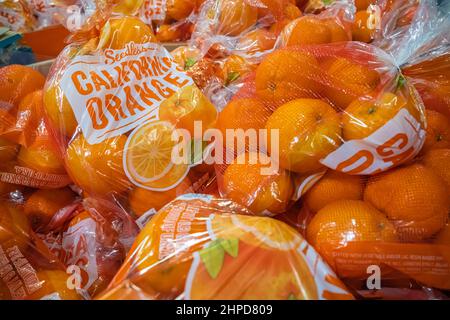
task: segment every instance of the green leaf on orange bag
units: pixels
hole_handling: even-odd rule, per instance
[[[195,59],[191,58],[187,58],[185,62],[185,68],[183,69],[187,70],[189,69],[197,63],[197,61]]]
[[[220,244],[222,247],[228,254],[234,258],[236,258],[238,255],[239,240],[237,239],[220,239]]]
[[[240,73],[238,72],[230,72],[228,75],[228,76],[226,80],[226,85],[227,85],[233,82],[239,78],[240,77]]]
[[[222,267],[224,261],[225,251],[220,242],[222,240],[218,239],[213,241],[206,247],[202,249],[199,253],[201,259],[204,264],[207,271],[211,278],[215,279],[219,274]]]

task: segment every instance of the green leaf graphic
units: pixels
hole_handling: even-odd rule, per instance
[[[239,241],[238,239],[220,239],[220,244],[225,251],[231,256],[235,259],[238,255],[238,251]]]
[[[400,89],[401,88],[405,85],[406,81],[405,77],[401,74],[398,74],[398,75],[396,79],[396,90]]]
[[[237,72],[230,72],[228,75],[226,82],[226,86],[227,85],[236,80],[240,77],[240,74]]]
[[[191,58],[187,58],[185,62],[185,68],[183,69],[187,70],[189,69],[197,63],[197,61],[195,59]]]
[[[201,259],[204,264],[209,275],[214,279],[218,276],[222,267],[224,260],[225,252],[224,248],[220,245],[220,240],[213,240],[206,248],[202,249],[199,253]]]

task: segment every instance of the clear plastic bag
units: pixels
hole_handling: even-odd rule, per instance
[[[352,299],[353,297],[312,248],[296,231],[280,221],[269,218],[250,216],[247,210],[227,200],[221,200],[205,195],[183,195],[160,210],[138,235],[126,260],[107,290],[98,299],[223,299],[293,299]],[[264,273],[260,272],[264,265]]]
[[[51,134],[50,129],[45,120],[43,102],[43,88],[45,80],[44,76],[29,67],[18,65],[10,65],[0,69],[0,83],[1,87],[0,106],[0,160],[0,179],[2,183],[12,184],[35,188],[60,188],[68,185],[71,181],[64,168],[63,159]]]
[[[151,214],[178,195],[188,192],[194,192],[213,177],[213,172],[197,169],[198,157],[190,153],[191,145],[201,144],[202,131],[214,126],[217,115],[216,109],[162,45],[158,43],[150,27],[137,17],[123,13],[126,8],[111,5],[106,13],[95,12],[85,26],[72,36],[72,43],[64,49],[52,67],[45,88],[44,97],[47,119],[53,130],[65,162],[65,168],[75,184],[82,190],[84,197],[108,199],[114,203],[120,203],[136,218]],[[179,162],[175,163],[172,152],[178,146],[185,147],[187,151],[177,154]],[[177,129],[184,129],[182,141],[171,138]],[[202,121],[202,128],[198,134],[194,126],[194,121]]]
[[[52,255],[45,245],[33,232],[21,207],[16,204],[3,200],[0,204],[0,257],[2,273],[0,280],[0,300],[21,300],[25,299],[32,300],[75,300],[82,299],[82,295],[78,293],[74,282],[64,267],[55,256]]]

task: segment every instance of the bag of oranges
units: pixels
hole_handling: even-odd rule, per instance
[[[43,88],[46,78],[38,72],[29,67],[18,65],[10,65],[0,69],[0,177],[1,193],[5,194],[9,190],[14,189],[12,185],[46,189],[60,188],[66,186],[71,182],[65,170],[62,158],[56,143],[45,120],[43,102]]]
[[[108,285],[121,265],[139,229],[128,213],[110,202],[97,199],[85,199],[81,202],[75,202],[59,210],[47,225],[45,229],[41,229],[38,235],[44,242],[50,250],[61,262],[65,267],[67,272],[78,279],[78,288],[83,294],[85,298],[93,298]],[[25,205],[25,210],[30,206],[32,201],[28,200]]]
[[[73,41],[60,55],[53,66],[45,86],[44,101],[47,119],[54,132],[64,159],[65,168],[75,184],[81,189],[84,197],[108,199],[125,207],[136,218],[152,214],[178,195],[199,190],[214,176],[212,168],[200,164],[203,132],[215,125],[217,114],[216,109],[162,45],[158,43],[150,27],[135,16],[122,13],[115,4],[110,4],[108,15],[93,14],[84,29],[71,37]]]
[[[226,142],[224,154],[229,155],[236,160],[218,166],[219,189],[222,195],[248,206],[257,213],[272,214],[282,213],[292,199],[298,199],[329,169],[352,175],[374,175],[388,170],[412,160],[421,150],[426,138],[426,122],[423,102],[408,78],[403,75],[401,67],[413,63],[424,51],[439,53],[447,47],[438,40],[446,29],[441,27],[447,23],[447,15],[440,13],[432,2],[426,1],[420,4],[423,10],[436,9],[436,13],[423,23],[417,22],[409,35],[396,43],[395,50],[386,52],[377,47],[358,42],[345,42],[315,45],[295,45],[276,50],[267,56],[257,68],[255,73],[219,115],[217,127],[225,134],[226,130],[243,128],[252,140],[241,144],[239,149],[233,139]],[[270,163],[272,170],[263,175],[260,168]],[[245,177],[253,183],[244,183]],[[265,133],[258,137],[257,132]]]
[[[410,118],[408,124],[418,132],[417,149],[410,146],[407,158],[397,157],[400,161],[397,166],[370,172],[358,172],[357,167],[365,162],[354,162],[352,170],[341,170],[340,166],[327,171],[323,177],[304,194],[302,210],[299,214],[306,238],[330,265],[344,282],[358,290],[363,290],[383,287],[402,288],[407,287],[416,288],[425,287],[450,290],[450,246],[449,237],[450,189],[448,170],[450,155],[447,130],[450,126],[446,117],[433,110],[425,110],[420,127]],[[433,1],[422,1],[416,9],[416,13],[408,27],[402,31],[398,29],[387,41],[395,39],[396,45],[389,45],[389,54],[400,59],[401,70],[420,65],[419,69],[435,71],[433,61],[440,61],[444,67],[449,43],[445,33],[450,26],[449,11],[436,6]],[[364,121],[364,113],[351,113],[353,123],[360,122],[361,133],[370,129],[369,125],[381,120],[376,114],[388,114],[389,109],[380,105],[372,105],[368,110],[373,121]],[[410,86],[410,93],[416,89],[407,82],[416,83],[416,79],[405,75],[402,86]],[[377,146],[381,156],[385,151],[395,158],[395,151],[391,148]],[[405,137],[399,144],[392,144],[401,148],[409,143]],[[396,135],[406,137],[405,132],[400,132]],[[381,140],[372,140],[373,144],[378,144]],[[422,102],[417,98],[418,107]]]
[[[269,218],[251,216],[247,210],[228,200],[220,200],[207,195],[182,195],[160,210],[138,235],[126,260],[107,290],[98,298],[103,299],[226,299],[352,299],[352,296],[309,244],[293,229],[279,221]]]
[[[25,0],[3,0],[0,9],[0,26],[8,27],[10,29],[14,31],[23,32],[29,32],[33,30],[37,25],[37,21],[33,14],[31,9]]]
[[[14,203],[3,200],[0,204],[0,267],[2,271],[0,278],[0,300],[21,300],[25,299],[34,300],[77,300],[83,298],[77,290],[76,280],[67,273],[64,267],[57,258],[52,255],[45,245],[33,232],[22,208],[18,205]]]

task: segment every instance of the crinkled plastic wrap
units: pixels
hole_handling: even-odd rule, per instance
[[[27,32],[32,31],[36,27],[37,23],[36,19],[33,15],[33,13],[31,9],[25,0],[2,0],[0,3],[0,26],[4,26],[9,28],[14,31],[23,32]]]
[[[140,300],[155,299],[221,299],[225,300],[234,299],[284,299],[298,300],[309,299],[353,299],[352,295],[334,274],[310,245],[293,229],[281,222],[268,218],[251,216],[247,210],[227,200],[221,200],[205,195],[183,195],[160,210],[138,235],[126,260],[107,290],[98,299],[136,299]]]
[[[44,76],[29,67],[18,65],[10,65],[0,69],[0,183],[3,189],[10,190],[12,185],[46,189],[66,187],[71,181],[66,172],[63,161],[55,141],[50,133],[50,129],[45,120],[43,102],[43,88],[45,80]]]
[[[111,6],[111,17],[99,21],[95,28],[89,32],[79,33],[73,38],[74,42],[64,49],[52,67],[44,91],[44,102],[47,118],[63,155],[65,167],[72,180],[82,191],[84,197],[103,198],[122,205],[136,218],[146,219],[168,202],[183,193],[198,191],[214,177],[213,169],[200,164],[196,145],[202,147],[202,131],[215,126],[217,115],[215,107],[176,62],[163,46],[158,43],[150,27],[137,17],[119,13],[117,7]],[[199,128],[194,127],[194,121],[202,122]],[[177,129],[179,139],[172,139]]]
[[[50,250],[64,265],[67,273],[77,280],[78,288],[85,298],[90,299],[94,297],[106,287],[115,275],[125,258],[126,254],[138,232],[138,227],[127,212],[107,201],[89,198],[82,201],[75,201],[65,207],[58,210],[46,226],[38,234]]]
[[[82,295],[77,292],[74,279],[67,273],[64,267],[55,256],[53,256],[42,241],[35,235],[31,229],[28,221],[21,207],[16,204],[3,200],[0,204],[0,266],[2,271],[0,277],[0,300],[21,300],[25,299],[32,300],[75,300],[82,299]]]

